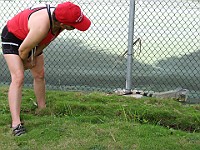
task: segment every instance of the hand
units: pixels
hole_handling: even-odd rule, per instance
[[[35,59],[28,58],[24,63],[24,70],[31,69],[34,67],[35,67],[36,63],[36,59],[34,58]]]

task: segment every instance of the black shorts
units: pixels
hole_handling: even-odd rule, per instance
[[[23,40],[18,39],[15,35],[8,31],[8,30],[7,26],[5,26],[2,31],[1,37],[2,43],[2,48],[3,54],[14,54],[19,55],[19,51],[18,50],[23,41]],[[30,52],[28,57],[32,56],[31,55],[31,52]],[[43,53],[39,54],[40,55]]]

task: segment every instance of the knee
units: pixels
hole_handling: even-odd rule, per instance
[[[24,81],[24,73],[19,71],[17,72],[16,72],[12,74],[11,73],[12,83],[15,84],[16,86],[20,86],[19,87],[23,85]]]
[[[44,80],[44,75],[45,77],[44,73],[45,75],[44,71],[39,71],[41,72],[36,72],[33,77],[35,80]]]

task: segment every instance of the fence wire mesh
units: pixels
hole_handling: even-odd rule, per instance
[[[133,90],[135,88],[144,90],[163,91],[174,89],[180,87],[190,90],[189,102],[193,103],[200,102],[200,60],[200,0],[135,0],[135,7],[134,36],[133,41],[141,40],[141,48],[139,41],[133,47],[133,57],[132,70]],[[80,6],[85,14],[91,19],[92,24],[89,30],[85,32],[75,31],[65,31],[58,36],[44,51],[45,59],[46,84],[49,89],[72,90],[97,90],[110,92],[118,88],[125,88],[126,81],[127,63],[128,31],[129,20],[130,0],[70,0]],[[33,5],[41,3],[47,3],[55,5],[64,1],[60,0],[5,0],[0,2],[1,6],[1,13],[0,28],[2,30],[7,21],[18,12]],[[9,84],[11,79],[3,55],[0,55],[1,65],[0,80],[1,84]],[[27,86],[32,84],[32,79],[30,72],[26,71],[25,83]]]

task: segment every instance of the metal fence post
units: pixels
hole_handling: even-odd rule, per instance
[[[132,83],[132,61],[133,57],[132,59],[133,49],[133,43],[134,29],[134,25],[135,9],[135,0],[130,0],[130,4],[129,19],[129,24],[128,39],[128,46],[127,61],[126,83],[126,94],[131,93]]]

